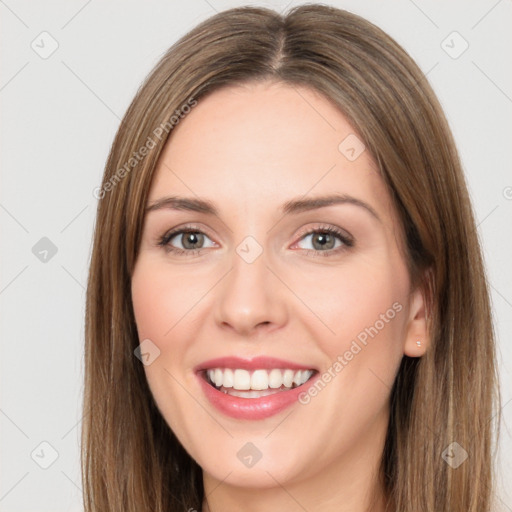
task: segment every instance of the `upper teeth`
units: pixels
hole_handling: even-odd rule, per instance
[[[213,368],[207,370],[207,374],[210,381],[218,387],[233,388],[237,390],[264,390],[269,388],[276,389],[282,386],[290,388],[294,385],[299,386],[305,383],[313,374],[313,370],[299,370],[295,371],[290,369],[270,369],[272,370],[260,369],[256,370],[251,373],[244,369]]]

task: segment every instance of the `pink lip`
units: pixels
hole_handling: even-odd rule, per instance
[[[231,396],[218,390],[207,382],[204,376],[205,370],[211,368],[239,368],[249,370],[278,368],[283,369],[314,369],[311,367],[284,360],[266,357],[259,357],[249,360],[242,359],[237,357],[225,357],[208,361],[195,368],[196,374],[203,391],[211,404],[224,414],[233,418],[251,420],[260,420],[274,415],[298,402],[298,395],[307,390],[319,374],[314,374],[308,382],[300,386],[287,391],[283,391],[270,395],[258,398],[246,398]]]
[[[194,370],[197,372],[207,369],[214,368],[225,368],[253,370],[260,369],[270,369],[274,368],[299,370],[316,369],[310,366],[303,365],[281,359],[263,356],[259,356],[251,359],[245,359],[237,357],[230,356],[213,359],[205,362],[197,366]]]

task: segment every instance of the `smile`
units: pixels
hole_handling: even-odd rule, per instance
[[[249,361],[236,358],[222,358],[204,364],[195,370],[205,396],[214,407],[222,413],[233,418],[251,420],[260,420],[276,414],[291,406],[298,401],[298,395],[306,389],[319,374],[318,370],[311,368],[305,368],[293,363],[275,359],[258,357]]]
[[[279,369],[275,368],[270,370],[264,369],[258,369],[252,372],[244,369],[217,368],[207,370],[206,374],[206,378],[209,383],[214,386],[220,391],[233,396],[253,399],[293,389],[307,382],[313,374],[315,370],[305,370]]]

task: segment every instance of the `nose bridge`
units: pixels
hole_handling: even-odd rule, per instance
[[[232,256],[231,270],[226,276],[220,290],[216,313],[218,325],[229,326],[241,334],[249,334],[258,326],[265,325],[269,326],[281,324],[285,321],[286,315],[285,306],[278,281],[269,268],[270,259],[264,247],[252,236],[247,236],[236,246]]]

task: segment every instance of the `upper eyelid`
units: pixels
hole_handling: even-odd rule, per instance
[[[212,238],[209,233],[209,230],[202,227],[197,226],[193,225],[186,225],[180,227],[174,228],[167,231],[161,236],[165,237],[169,237],[173,238],[173,237],[184,233],[191,232],[196,232],[207,235],[210,238]]]
[[[319,223],[322,225],[315,227],[311,227],[305,228],[299,232],[298,236],[302,237],[311,234],[315,232],[328,231],[332,231],[339,236],[345,236],[352,239],[353,237],[348,231],[342,228],[328,224],[324,223]]]

